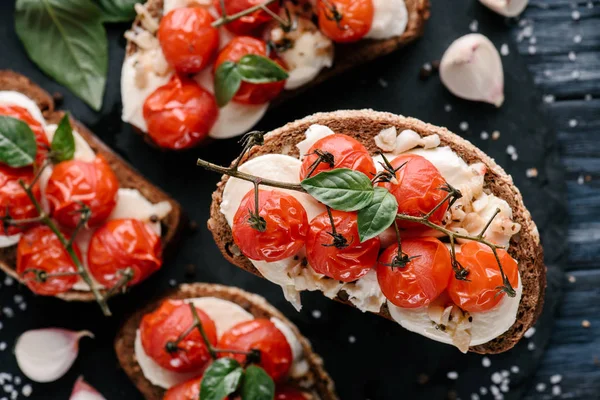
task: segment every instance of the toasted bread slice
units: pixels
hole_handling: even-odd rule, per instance
[[[481,353],[500,353],[513,347],[536,321],[541,312],[546,284],[546,271],[543,261],[543,253],[537,228],[524,204],[519,190],[514,186],[512,178],[492,159],[469,142],[444,128],[431,125],[415,119],[371,110],[351,110],[315,114],[295,122],[290,123],[267,134],[263,146],[254,148],[250,154],[244,161],[267,153],[283,153],[295,157],[299,156],[298,149],[294,146],[305,138],[305,132],[311,124],[325,125],[335,132],[349,135],[362,142],[372,154],[379,150],[372,139],[376,135],[383,129],[395,126],[399,132],[408,128],[424,136],[435,134],[439,135],[442,146],[448,146],[468,163],[483,162],[489,169],[485,177],[485,187],[498,197],[507,201],[513,211],[513,219],[522,226],[520,233],[511,240],[509,254],[519,262],[519,270],[523,287],[523,293],[515,323],[508,331],[499,337],[485,344],[471,347],[470,351]],[[231,230],[220,209],[224,187],[228,177],[224,176],[212,196],[211,215],[208,225],[219,248],[227,260],[246,271],[262,276],[249,260],[242,254],[234,243]],[[346,293],[342,291],[335,300],[354,306],[348,301]],[[385,304],[378,314],[386,318],[392,319]]]
[[[181,207],[177,202],[160,189],[153,185],[131,166],[101,141],[82,124],[75,120],[71,119],[72,126],[87,142],[96,153],[102,155],[111,166],[119,181],[121,188],[135,188],[152,203],[167,201],[171,204],[172,209],[168,216],[162,221],[162,240],[163,250],[166,254],[176,241],[185,221]],[[17,91],[31,98],[39,107],[48,123],[58,123],[63,116],[65,112],[55,110],[55,105],[52,96],[23,75],[7,70],[0,70],[0,91]],[[5,248],[0,248],[0,268],[15,279],[20,279],[15,270],[16,266],[16,245]],[[94,301],[95,299],[91,292],[85,292],[72,290],[56,296],[67,301]]]
[[[314,352],[310,343],[286,317],[262,297],[242,290],[238,288],[214,284],[197,283],[195,284],[184,284],[173,290],[165,296],[152,302],[136,312],[127,319],[118,332],[115,341],[115,350],[121,366],[136,386],[148,400],[159,400],[163,398],[165,390],[153,384],[145,378],[137,361],[134,352],[134,344],[137,330],[144,315],[155,310],[165,299],[182,299],[202,297],[214,297],[230,301],[237,304],[257,318],[268,318],[275,317],[290,327],[300,342],[309,367],[306,377],[296,383],[310,389],[319,395],[320,400],[338,400],[334,387],[334,383],[324,368],[322,358]]]

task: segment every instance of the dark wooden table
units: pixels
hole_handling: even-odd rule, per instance
[[[561,150],[561,158],[566,171],[570,220],[568,234],[569,257],[566,267],[563,303],[560,307],[550,343],[527,397],[531,399],[553,398],[551,378],[555,381],[561,379],[559,398],[600,399],[600,185],[598,180],[600,176],[600,1],[534,0],[523,15],[520,24],[514,29],[519,51],[525,57],[536,84],[544,94],[544,108],[554,124]]]

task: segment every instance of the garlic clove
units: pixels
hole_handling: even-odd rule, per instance
[[[479,0],[481,3],[493,11],[501,15],[508,17],[513,17],[519,15],[526,7],[528,3],[528,0]]]
[[[34,381],[42,383],[55,381],[64,375],[72,365],[77,357],[79,340],[83,337],[95,337],[90,331],[81,331],[77,332],[58,328],[48,328],[27,331],[18,338],[15,348],[15,354],[19,367],[25,376]]]
[[[98,391],[86,382],[84,380],[82,376],[80,376],[75,383],[69,400],[107,400]]]
[[[491,41],[486,37],[480,34],[468,34],[454,41],[445,52],[440,63],[440,77],[444,85],[456,96],[469,100],[486,102],[493,104],[497,107],[501,106],[504,100],[504,79],[502,63],[499,53]]]

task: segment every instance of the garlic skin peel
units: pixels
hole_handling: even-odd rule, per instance
[[[440,63],[440,79],[450,92],[457,96],[468,100],[485,102],[493,104],[497,107],[501,106],[504,101],[504,77],[502,63],[499,53],[491,41],[484,35],[473,33],[461,37],[453,42],[445,52]]]
[[[94,337],[92,333],[88,331],[81,331],[77,332],[58,328],[48,328],[26,331],[19,337],[15,346],[15,354],[19,367],[25,376],[33,381],[43,383],[55,381],[64,375],[70,368],[78,356],[79,344],[79,340],[83,337]]]
[[[528,3],[528,0],[478,0],[485,6],[495,12],[501,15],[508,17],[514,17],[520,14],[526,7]]]

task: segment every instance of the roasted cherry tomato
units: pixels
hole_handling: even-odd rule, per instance
[[[410,154],[404,154],[394,159],[391,164],[394,169],[400,168],[396,173],[397,183],[387,182],[379,183],[379,186],[385,187],[395,196],[398,203],[398,212],[416,217],[420,217],[428,213],[445,198],[448,193],[442,189],[447,183],[436,167],[428,160],[418,155]],[[433,223],[440,224],[447,210],[447,203],[437,209],[429,219]],[[399,221],[399,226],[403,228],[422,228],[420,224],[411,222]]]
[[[133,277],[127,285],[132,286],[145,279],[160,268],[162,264],[161,251],[161,239],[147,223],[134,219],[116,219],[108,222],[95,231],[90,242],[87,255],[88,267],[91,273],[98,282],[107,287],[113,287],[122,276],[122,272],[128,267],[133,268]]]
[[[249,351],[253,349],[260,350],[260,365],[274,381],[278,381],[285,377],[289,371],[293,360],[293,356],[291,348],[284,334],[277,328],[273,322],[267,319],[257,319],[249,321],[243,322],[234,326],[223,334],[219,341],[218,347],[222,349]],[[236,354],[222,353],[220,357],[231,357],[241,362],[245,361],[246,356],[242,354]]]
[[[354,42],[363,38],[369,31],[373,22],[374,12],[373,0],[318,0],[317,5],[318,21],[320,29],[324,34],[336,42]]]
[[[265,23],[269,22],[272,18],[268,13],[263,10],[258,10],[226,24],[225,27],[231,32],[237,35],[258,35]],[[225,10],[228,15],[233,15],[265,2],[262,0],[225,0]],[[267,6],[273,13],[278,14],[280,9],[280,1],[276,1]],[[214,0],[214,7],[220,16],[222,15],[221,4],[221,0]]]
[[[452,272],[451,258],[449,251],[444,244],[437,239],[432,237],[402,240],[402,251],[404,256],[413,257],[403,266],[395,266],[394,262],[398,256],[398,245],[389,246],[380,256],[377,271],[378,281],[384,295],[390,302],[399,307],[408,308],[416,308],[425,306],[438,297],[446,288]]]
[[[193,325],[193,315],[189,305],[179,300],[165,300],[158,309],[144,316],[140,325],[140,333],[143,348],[146,354],[162,367],[175,372],[198,372],[200,375],[212,359],[199,331],[195,329],[179,342],[175,351],[167,352],[167,344],[176,342],[179,336]],[[216,327],[214,321],[200,309],[195,308],[211,345],[215,345],[217,341]]]
[[[79,278],[76,274],[77,268],[65,248],[51,229],[45,226],[37,226],[24,233],[19,242],[17,249],[17,272],[32,291],[41,295],[53,296],[70,290]],[[31,270],[43,271],[47,274],[55,274],[74,273],[71,275],[48,277],[43,281],[36,280],[36,272]],[[81,261],[81,255],[78,247],[74,244],[73,249]],[[63,234],[68,239],[68,236]]]
[[[276,388],[276,391],[274,400],[305,400],[309,399],[304,392],[292,387],[288,386],[283,386],[285,387],[280,387]]]
[[[242,252],[250,259],[270,262],[284,259],[295,255],[304,246],[309,227],[307,214],[301,203],[291,195],[277,190],[268,191],[264,190],[259,190],[259,216],[263,218],[265,223],[263,232],[254,228],[252,222],[256,207],[255,193],[252,189],[244,197],[234,217],[232,230],[234,240]]]
[[[352,137],[342,134],[333,134],[325,137],[315,142],[303,159],[300,174],[301,181],[309,176],[313,176],[321,172],[339,168],[347,168],[361,172],[372,179],[376,173],[376,169],[372,158],[365,146]],[[330,154],[333,158],[333,166],[328,162],[332,161],[318,153],[325,154],[328,158]],[[321,156],[321,162],[318,161]]]
[[[328,213],[323,213],[314,218],[310,223],[310,230],[306,242],[307,259],[310,266],[318,273],[343,282],[352,282],[368,273],[376,264],[381,242],[378,237],[373,238],[361,243],[359,236],[357,222],[357,213],[332,210],[332,215],[335,228],[335,236]]]
[[[183,7],[172,10],[161,19],[157,35],[159,41],[166,60],[178,72],[188,74],[197,73],[210,64],[219,47],[219,34],[218,29],[211,26],[214,19],[206,8],[196,7]]]
[[[27,194],[20,185],[18,181],[22,180],[26,184],[30,184],[34,177],[33,169],[29,167],[23,168],[12,168],[0,164],[0,217],[5,217],[8,213],[15,221],[37,217],[38,213],[34,205],[30,200]],[[0,236],[12,235],[23,231],[28,226],[22,225],[14,225],[6,226],[6,231],[0,224]],[[39,185],[35,184],[32,191],[35,197],[39,202],[41,195]]]
[[[200,400],[200,386],[202,377],[197,377],[174,386],[167,391],[164,396],[163,400]]]
[[[183,149],[195,146],[206,137],[217,120],[219,112],[214,95],[209,92],[193,80],[179,76],[175,74],[169,82],[155,90],[146,100],[143,107],[143,115],[147,124],[148,134],[159,147],[170,149]]]
[[[23,107],[12,105],[0,105],[0,115],[7,116],[19,119],[28,124],[35,136],[37,144],[37,152],[35,161],[36,165],[41,165],[46,158],[48,150],[50,146],[45,130],[41,123],[37,120]]]
[[[462,267],[468,270],[467,281],[451,278],[448,288],[448,292],[453,302],[462,309],[469,312],[485,312],[496,306],[506,294],[498,289],[504,285],[500,272],[498,263],[491,249],[486,245],[475,242],[469,242],[462,245],[460,251],[456,255],[456,259]],[[498,248],[497,253],[505,273],[513,289],[517,288],[519,278],[518,273],[518,266],[515,260],[504,250]]]
[[[99,155],[91,162],[72,160],[62,162],[55,166],[48,182],[45,193],[50,206],[51,214],[59,223],[67,227],[74,228],[80,220],[81,203],[90,208],[92,214],[87,224],[94,226],[103,222],[110,215],[116,204],[116,200],[119,183],[111,167],[103,157]]]
[[[248,36],[240,36],[232,39],[221,51],[218,56],[214,67],[215,71],[223,63],[227,61],[237,62],[244,56],[251,54],[267,57],[267,47],[264,41]],[[264,83],[258,84],[246,82],[242,82],[239,89],[234,96],[233,100],[240,103],[249,104],[262,104],[270,101],[279,95],[285,86],[285,81],[278,81],[276,82]],[[274,61],[281,65],[285,70],[285,66],[280,59],[275,57]]]

